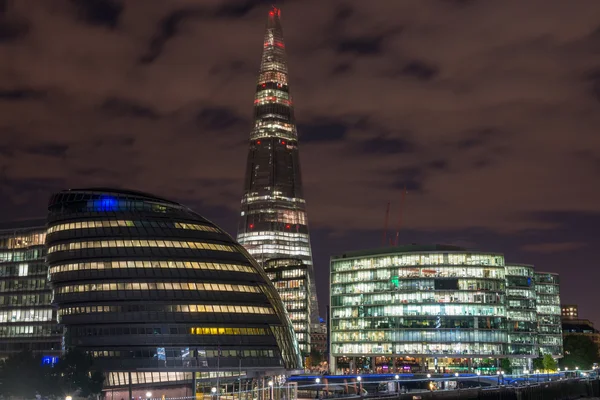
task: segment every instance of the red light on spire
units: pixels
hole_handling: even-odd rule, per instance
[[[272,9],[269,13],[270,16],[274,16],[275,14],[273,10]]]
[[[261,143],[261,141],[259,140],[256,142],[259,146]]]
[[[254,228],[254,224],[251,223],[249,226],[250,229],[253,229]]]
[[[286,229],[290,229],[291,226],[288,224],[286,225]]]

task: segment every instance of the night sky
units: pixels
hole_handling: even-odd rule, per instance
[[[598,300],[600,229],[600,3],[596,0],[498,0],[374,0],[290,0],[280,3],[300,137],[301,160],[322,313],[328,300],[328,266],[330,254],[381,246],[386,204],[391,199],[390,235],[395,235],[403,186],[407,188],[400,242],[459,244],[474,249],[504,252],[508,261],[534,264],[538,270],[561,273],[563,303],[579,303],[581,316],[600,323]],[[0,0],[6,9],[0,19],[0,221],[44,216],[49,193],[63,188],[109,186],[136,189],[180,201],[215,222],[235,237],[251,122],[252,106],[269,3],[260,1],[178,0]]]

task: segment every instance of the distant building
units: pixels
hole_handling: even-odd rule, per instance
[[[562,336],[559,277],[556,273],[536,272],[534,276],[537,300],[538,328],[538,348],[540,353],[544,355],[549,354],[555,357],[562,357],[563,348]]]
[[[242,384],[251,389],[255,383],[271,379],[276,380],[287,374],[302,370],[302,362],[291,323],[275,289],[262,269],[250,255],[224,231],[183,205],[143,193],[113,189],[84,189],[63,191],[51,197],[48,208],[48,261],[55,302],[59,307],[60,322],[66,327],[65,344],[67,348],[77,348],[93,357],[106,376],[105,389],[121,399],[130,384],[144,397],[144,388],[151,388],[156,398],[166,393],[166,387],[181,387],[181,392],[166,397],[184,397],[190,388],[200,395],[211,396],[211,387],[218,387],[219,393],[230,396],[232,390]]]
[[[578,319],[578,305],[574,305],[573,304],[569,305],[561,305],[561,314],[562,318],[571,319]]]
[[[334,373],[434,371],[441,372],[496,372],[502,359],[508,358],[516,371],[529,369],[532,359],[538,357],[540,350],[555,357],[562,356],[561,326],[556,326],[556,317],[560,320],[558,277],[554,274],[535,274],[532,265],[505,265],[504,257],[501,253],[469,251],[460,247],[435,245],[427,246],[412,245],[347,253],[331,258],[330,369]],[[538,331],[538,320],[543,327]],[[544,338],[537,344],[540,334]]]
[[[29,350],[36,354],[44,357],[44,362],[52,363],[61,353],[62,332],[58,327],[56,310],[51,306],[52,292],[47,279],[48,269],[45,259],[46,254],[45,245],[46,231],[45,220],[6,224],[0,226],[0,360],[25,350]]]
[[[600,332],[596,329],[591,321],[586,319],[575,319],[570,318],[566,319],[563,319],[562,324],[563,337],[565,338],[571,335],[579,335],[589,337],[598,347],[599,357],[600,355]]]
[[[313,324],[311,331],[311,350],[324,355],[327,351],[327,326],[326,321],[322,320],[317,324]]]
[[[311,351],[310,318],[310,278],[308,272],[308,266],[300,259],[283,259],[272,259],[265,261],[264,266],[265,272],[277,290],[285,306],[294,328],[299,345],[301,351],[305,357],[309,355]]]

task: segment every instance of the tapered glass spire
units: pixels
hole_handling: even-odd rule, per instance
[[[288,84],[288,72],[285,46],[280,18],[281,10],[273,6],[269,12],[258,79],[254,101],[254,117],[250,141],[240,221],[237,240],[262,264],[268,259],[299,259],[306,267],[307,281],[287,280],[284,273],[273,274],[284,280],[276,283],[283,301],[289,300],[288,310],[295,326],[303,321],[305,325],[318,322],[318,310],[309,234],[302,188],[298,150],[298,140],[292,100]],[[298,302],[304,302],[304,306],[300,307]],[[299,337],[301,345],[303,340]]]

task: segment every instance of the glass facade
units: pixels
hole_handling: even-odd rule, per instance
[[[35,221],[25,223],[0,226],[0,360],[25,350],[30,350],[42,356],[53,357],[60,355],[62,335],[57,323],[57,311],[51,306],[52,296],[51,289],[47,279],[48,269],[45,260],[45,242],[46,232],[45,221]]]
[[[263,43],[263,52],[254,103],[254,126],[250,136],[250,149],[248,154],[246,174],[237,239],[261,265],[268,259],[288,258],[299,259],[306,265],[309,278],[309,316],[314,324],[318,322],[318,310],[306,209],[301,180],[298,145],[298,139],[292,98],[289,90],[287,62],[279,9],[273,6],[269,12],[266,32]]]
[[[309,294],[310,282],[307,265],[298,259],[269,259],[264,264],[264,269],[267,275],[278,291],[281,298],[286,308],[293,325],[299,345],[299,347],[304,356],[308,356],[311,349],[310,326],[310,308]]]
[[[66,190],[53,196],[49,204],[47,245],[48,250],[49,277],[53,286],[54,302],[58,305],[60,321],[66,328],[65,347],[77,347],[93,356],[107,375],[108,386],[125,385],[131,371],[133,383],[191,381],[193,376],[200,380],[218,376],[222,381],[263,377],[266,372],[283,374],[301,369],[302,364],[292,326],[278,295],[262,269],[242,247],[223,231],[199,215],[179,204],[141,193],[107,189]]]
[[[358,252],[331,257],[331,311],[330,320],[331,368],[334,373],[356,373],[366,370],[375,372],[428,371],[472,371],[476,369],[488,370],[497,368],[500,358],[511,358],[517,366],[536,356],[537,316],[535,283],[532,266],[506,266],[503,254],[474,252],[451,246],[405,246],[372,251]]]
[[[538,327],[538,347],[541,354],[549,354],[555,357],[562,357],[563,347],[563,339],[562,334],[559,277],[558,274],[541,272],[535,272],[535,282],[537,301]]]
[[[537,340],[537,332],[538,328],[537,321],[536,295],[534,277],[534,268],[530,265],[520,265],[512,264],[506,266],[507,304],[508,336],[508,354],[517,357],[512,360],[513,371],[531,369],[531,359],[538,357]]]

